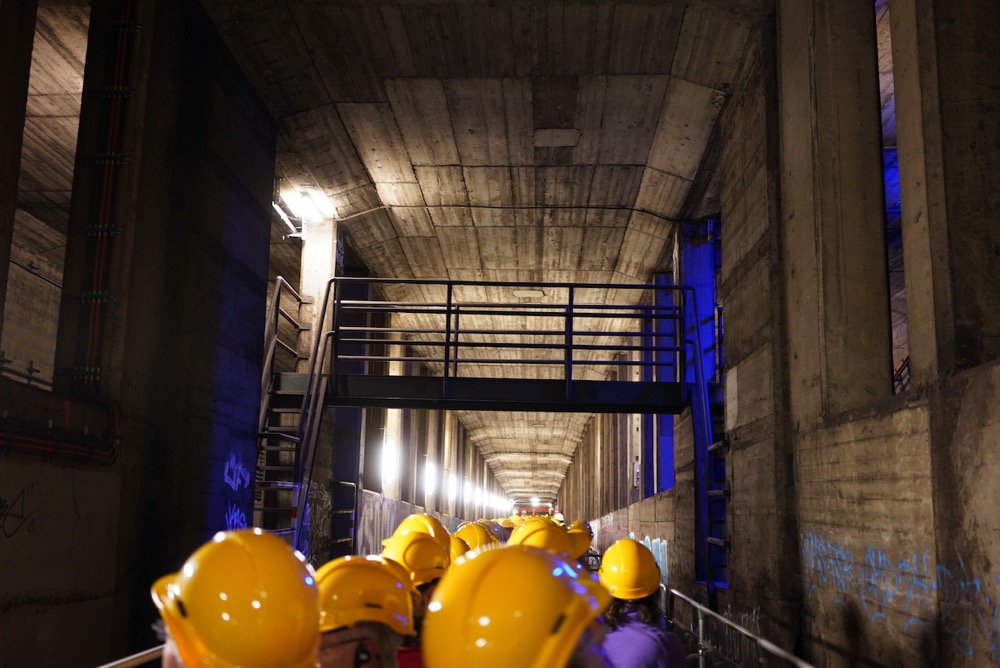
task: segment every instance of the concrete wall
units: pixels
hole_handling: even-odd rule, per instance
[[[0,564],[0,665],[96,665],[156,643],[148,625],[156,615],[147,593],[154,578],[177,569],[191,551],[218,530],[245,525],[249,515],[267,272],[275,124],[226,52],[199,4],[186,1],[141,3],[143,31],[132,60],[135,94],[128,101],[123,147],[130,159],[117,170],[113,222],[124,230],[113,241],[109,278],[114,304],[106,308],[102,340],[100,390],[121,412],[119,455],[114,465],[103,467],[12,453],[0,467]],[[83,227],[89,219],[95,153],[100,144],[103,96],[84,94],[71,226]],[[5,419],[62,425],[87,407],[69,398],[68,387],[46,396],[3,380],[2,400]],[[112,31],[106,30],[112,3],[95,2],[84,90],[101,84]],[[83,334],[80,303],[66,299],[60,321],[57,366],[74,367],[77,343]],[[67,254],[66,295],[80,294],[86,273],[87,235],[71,235]],[[108,426],[100,410],[90,433]]]
[[[729,553],[729,591],[720,596],[731,609],[760,611],[760,627],[767,636],[785,648],[793,647],[797,635],[801,588],[795,550],[795,523],[793,507],[791,447],[787,427],[788,415],[785,354],[784,302],[782,274],[781,223],[778,211],[775,56],[773,32],[755,35],[738,83],[721,119],[722,152],[721,166],[723,238],[719,298],[726,312],[725,431],[729,446],[727,454],[727,478],[731,492],[728,515],[731,546]]]

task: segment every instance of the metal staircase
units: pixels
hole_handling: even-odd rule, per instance
[[[253,525],[287,537],[293,542],[300,501],[301,483],[301,443],[300,428],[302,411],[299,366],[307,357],[300,352],[300,335],[311,328],[302,322],[302,306],[308,303],[280,275],[276,280],[266,320],[265,337],[265,356],[261,385],[261,405],[259,414],[257,460],[254,484]]]

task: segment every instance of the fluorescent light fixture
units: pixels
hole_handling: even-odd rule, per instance
[[[456,499],[458,491],[458,482],[457,478],[454,473],[450,473],[448,481],[448,490],[447,494],[449,501],[453,501]]]
[[[541,500],[537,497],[531,497],[530,501],[531,501],[532,506],[538,506]]]
[[[474,492],[474,501],[476,505],[482,504],[483,498],[483,490],[477,486]]]
[[[540,289],[530,289],[526,288],[524,289],[514,289],[512,292],[513,296],[520,298],[537,298],[544,297],[545,295],[544,291]]]
[[[322,192],[315,190],[302,190],[298,191],[282,191],[281,197],[294,216],[305,223],[320,223],[324,220],[336,217],[337,211],[330,200]]]
[[[472,486],[470,480],[465,480],[463,494],[463,499],[468,502],[472,500]]]
[[[286,225],[290,230],[292,235],[298,234],[299,231],[290,220],[282,207],[276,202],[272,202],[272,206],[278,214],[281,219]]]

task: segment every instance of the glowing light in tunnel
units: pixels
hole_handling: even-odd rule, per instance
[[[390,439],[385,439],[383,442],[381,462],[382,466],[382,482],[383,486],[394,483],[398,477],[399,467],[399,447],[397,443]]]
[[[437,478],[436,468],[433,462],[428,459],[425,463],[424,472],[424,491],[427,496],[433,496],[436,490]]]

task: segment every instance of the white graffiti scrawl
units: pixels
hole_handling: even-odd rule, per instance
[[[224,481],[235,491],[248,487],[250,483],[250,474],[244,465],[242,459],[238,458],[236,453],[231,451],[228,459],[225,464],[224,471]]]

